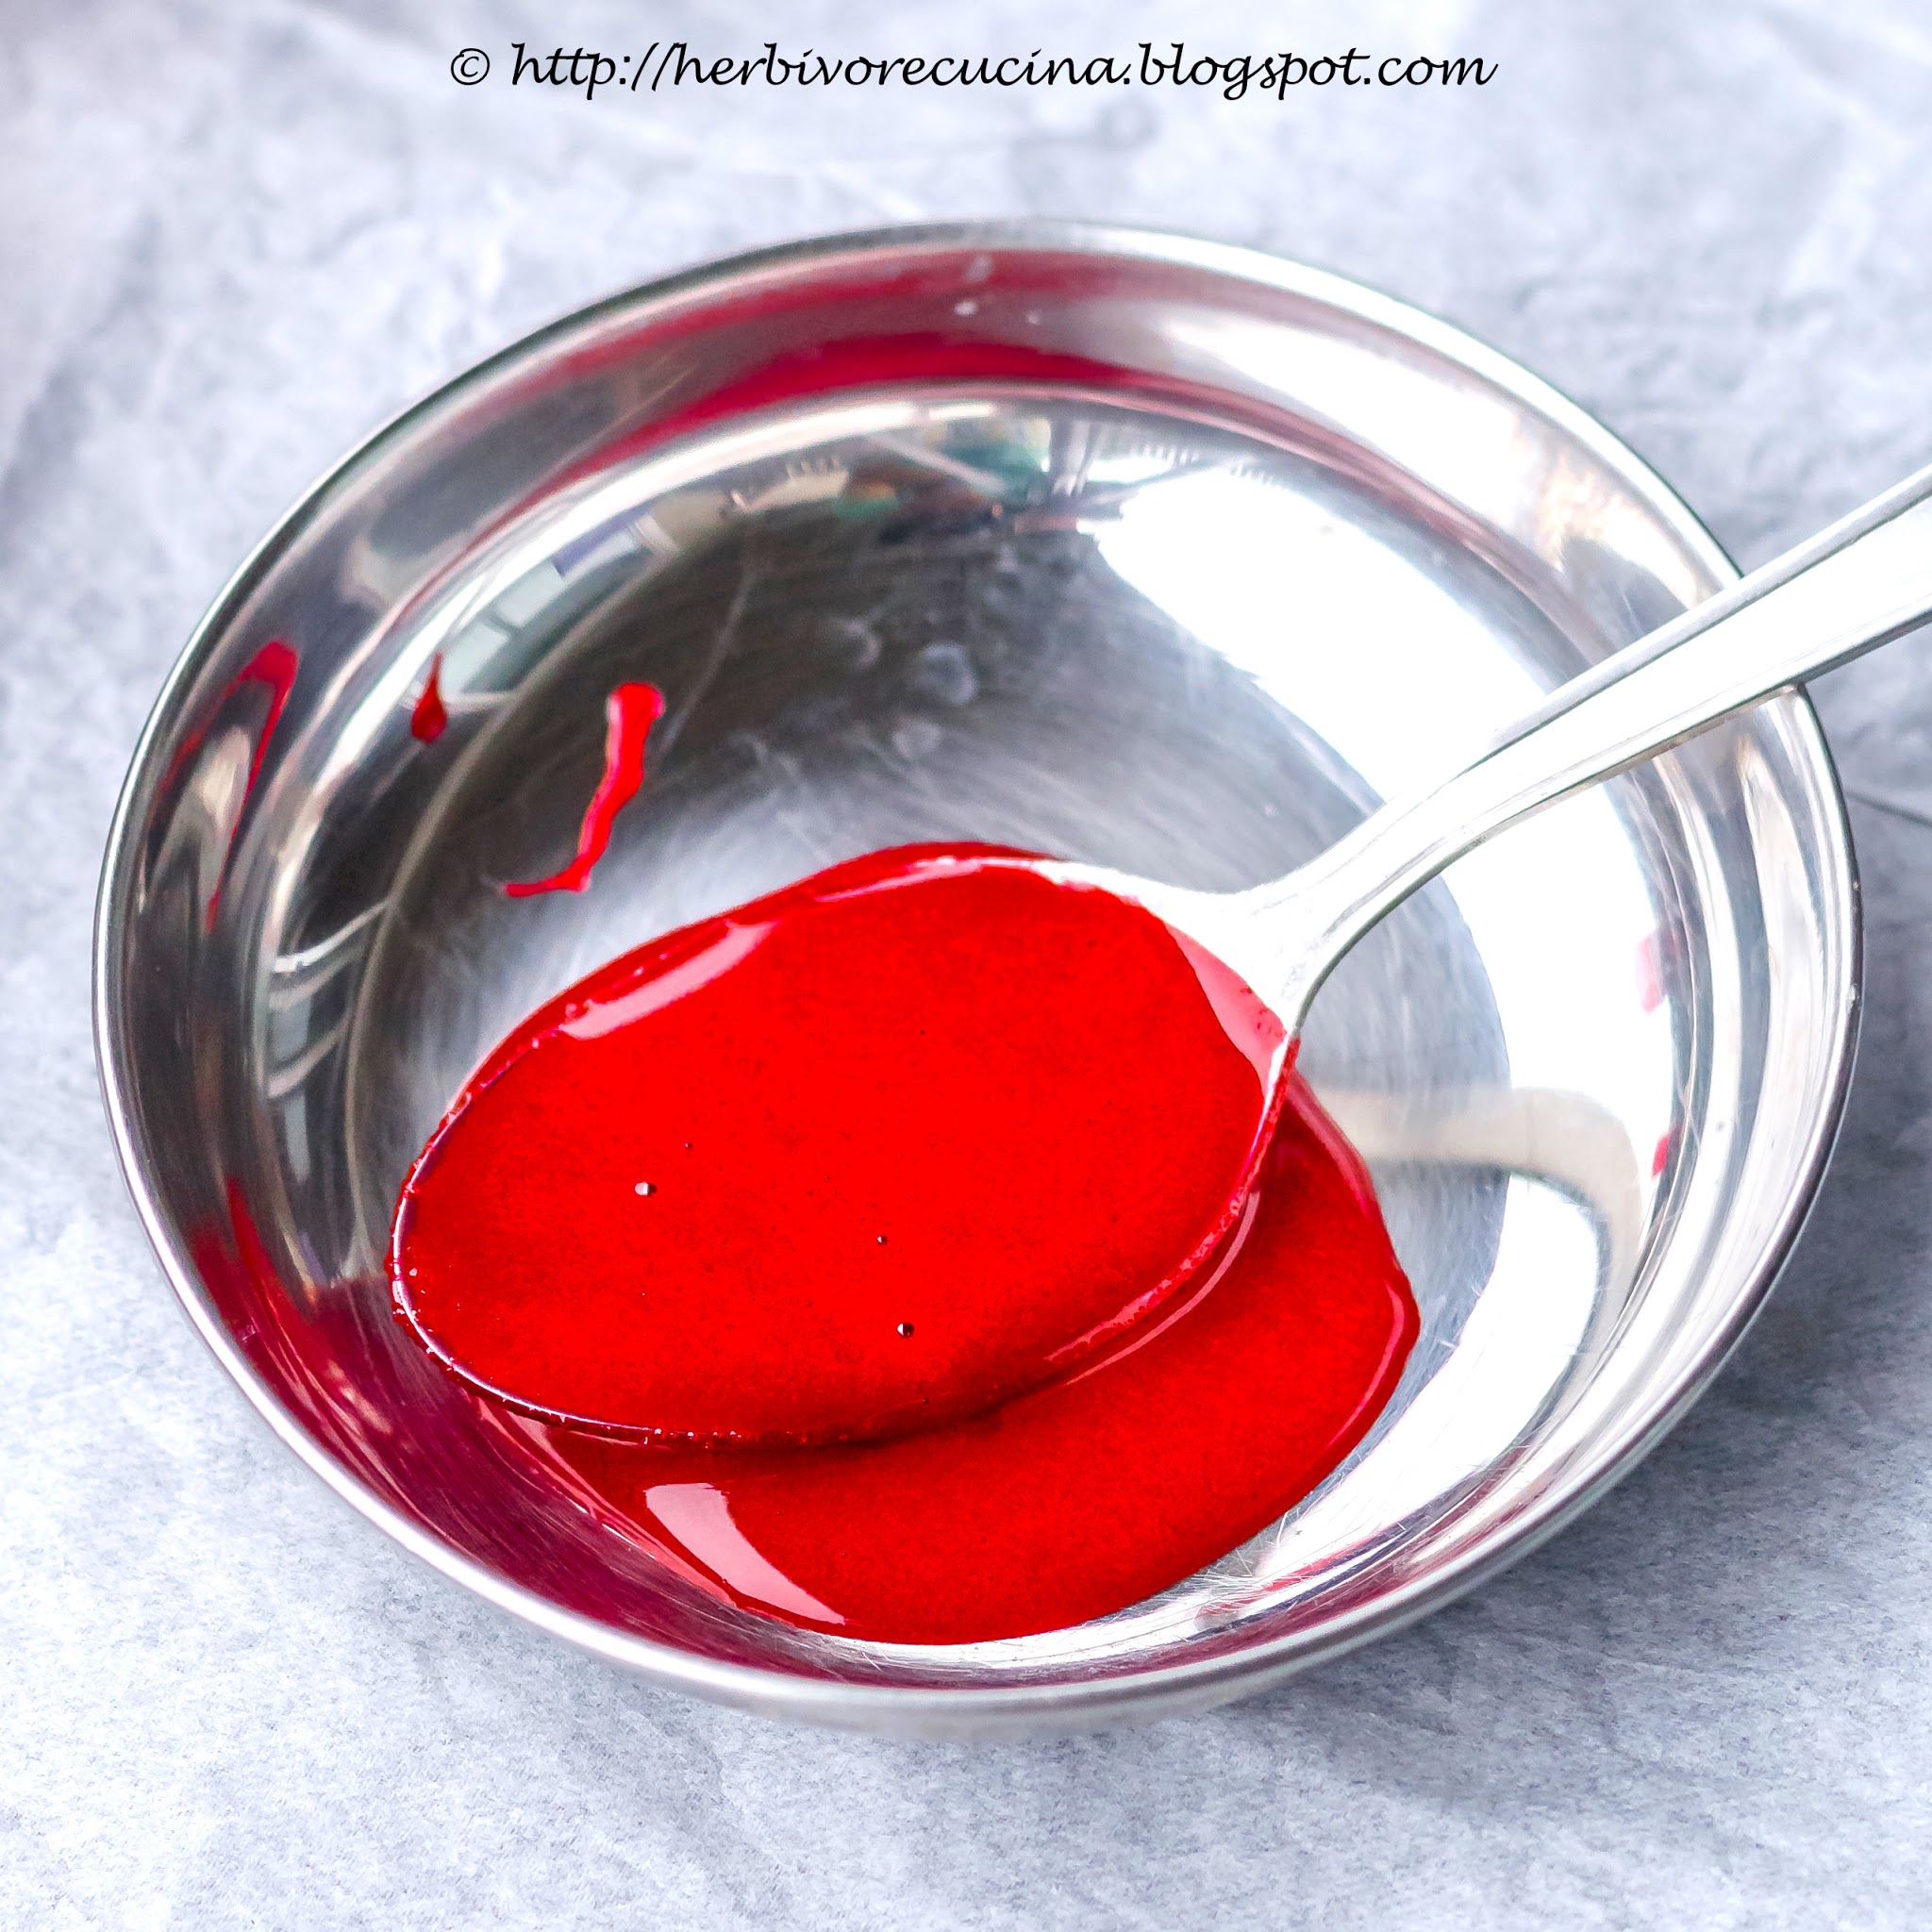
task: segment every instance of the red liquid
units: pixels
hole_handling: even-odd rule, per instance
[[[1001,864],[994,847],[925,847],[870,856],[638,950],[537,1012],[485,1062],[424,1153],[399,1204],[391,1262],[398,1302],[446,1364],[487,1392],[544,1414],[604,1417],[635,1433],[552,1426],[547,1446],[679,1574],[738,1605],[825,1631],[882,1641],[960,1643],[1060,1628],[1136,1604],[1224,1555],[1305,1497],[1358,1443],[1400,1378],[1419,1324],[1362,1166],[1296,1078],[1271,1132],[1262,1103],[1280,1027],[1227,973],[1136,907]]]
[[[412,735],[420,741],[432,742],[441,737],[447,726],[448,715],[440,689],[441,658],[432,656],[425,683],[411,709],[410,723]]]
[[[634,796],[642,781],[645,745],[650,727],[665,711],[662,693],[648,684],[631,683],[615,686],[607,699],[607,739],[604,774],[583,818],[576,853],[571,862],[557,874],[536,881],[509,883],[503,889],[509,897],[523,897],[556,890],[582,891],[588,885],[592,870],[608,847],[615,814]]]
[[[227,684],[201,724],[188,733],[170,766],[166,782],[171,784],[181,769],[199,750],[233,698],[254,685],[267,691],[267,705],[261,724],[254,733],[244,794],[253,788],[274,730],[288,701],[299,668],[298,653],[283,640],[272,640],[262,644]]]
[[[1124,1608],[1180,1581],[1259,1531],[1309,1492],[1358,1442],[1396,1385],[1418,1330],[1417,1313],[1359,1161],[1296,1078],[1252,1199],[1255,1207],[1217,1269],[1203,1272],[1170,1313],[1094,1366],[969,1422],[877,1444],[710,1454],[607,1441],[558,1428],[551,1446],[648,1541],[738,1604],[845,1636],[890,1641],[953,1644],[1058,1629]]]
[[[526,1021],[473,1078],[417,1164],[398,1207],[391,1262],[398,1302],[441,1358],[480,1388],[534,1410],[705,1444],[826,1441],[897,1433],[986,1409],[1107,1347],[1187,1280],[1230,1226],[1266,1141],[1269,1070],[1283,1044],[1279,1024],[1227,973],[1143,910],[1103,891],[1056,885],[980,846],[874,854],[655,942],[603,968]]]

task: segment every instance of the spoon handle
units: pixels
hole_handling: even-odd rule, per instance
[[[1285,988],[1281,1009],[1298,1022],[1327,971],[1356,939],[1404,897],[1486,838],[1569,793],[1635,765],[1769,694],[1902,636],[1932,617],[1932,467],[1928,467],[1820,534],[1565,684],[1450,777],[1416,798],[1387,804],[1300,874],[1247,896],[1257,913],[1296,899],[1304,915],[1318,910],[1313,930],[1302,924],[1307,984]]]

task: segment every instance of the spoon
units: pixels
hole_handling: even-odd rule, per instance
[[[974,1414],[1103,1355],[1203,1274],[1250,1207],[1310,1001],[1357,938],[1457,857],[1525,815],[1674,745],[1748,704],[1906,632],[1932,615],[1932,468],[1815,539],[1566,684],[1434,789],[1385,807],[1300,871],[1241,893],[1211,893],[999,848],[900,848],[856,860],[612,960],[522,1024],[475,1074],[418,1160],[399,1201],[390,1264],[398,1310],[443,1364],[486,1393],[551,1419],[707,1447],[866,1440]]]
[[[1196,891],[1098,867],[1054,860],[1016,861],[1060,884],[1096,887],[1139,904],[1224,960],[1279,1019],[1287,1035],[1272,1074],[1278,1087],[1315,993],[1352,944],[1401,902],[1477,844],[1561,798],[1650,758],[1756,702],[1906,634],[1932,617],[1932,467],[1927,467],[1809,540],[1561,686],[1450,775],[1414,796],[1386,804],[1317,858],[1284,877],[1235,893]]]

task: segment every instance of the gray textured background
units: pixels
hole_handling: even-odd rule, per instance
[[[1594,0],[1062,5],[664,5],[0,0],[0,1922],[25,1926],[758,1927],[1910,1925],[1931,1918],[1932,1344],[1932,646],[1901,645],[1820,689],[1851,791],[1869,903],[1870,1007],[1847,1129],[1813,1224],[1769,1311],[1704,1404],[1649,1462],[1579,1525],[1469,1602],[1267,1698],[1206,1719],[1030,1748],[909,1746],[791,1731],[646,1691],[440,1585],[325,1494],[253,1418],[179,1319],[125,1200],[97,1105],[87,1027],[86,940],[97,855],[125,760],[165,665],[233,563],[329,458],[403,400],[556,312],[657,270],[774,238],[903,218],[1009,210],[1119,216],[1265,246],[1361,277],[1471,327],[1578,396],[1658,465],[1748,564],[1932,457],[1932,0]],[[451,54],[522,38],[626,49],[678,33],[719,52],[815,41],[831,50],[1102,51],[1180,35],[1223,45],[1477,52],[1502,64],[1486,91],[1229,103],[1156,94],[581,99],[449,81]]]

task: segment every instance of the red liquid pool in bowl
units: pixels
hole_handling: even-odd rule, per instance
[[[1359,1164],[1298,1082],[1272,1119],[1267,1095],[1281,1028],[1230,974],[1145,912],[1102,891],[1047,882],[991,847],[912,847],[855,861],[625,955],[529,1016],[474,1075],[420,1158],[398,1205],[391,1257],[397,1303],[442,1362],[491,1397],[557,1420],[556,1449],[621,1512],[733,1601],[827,1630],[889,1641],[957,1642],[1050,1629],[1125,1607],[1219,1557],[1307,1494],[1357,1442],[1396,1384],[1417,1316]]]

